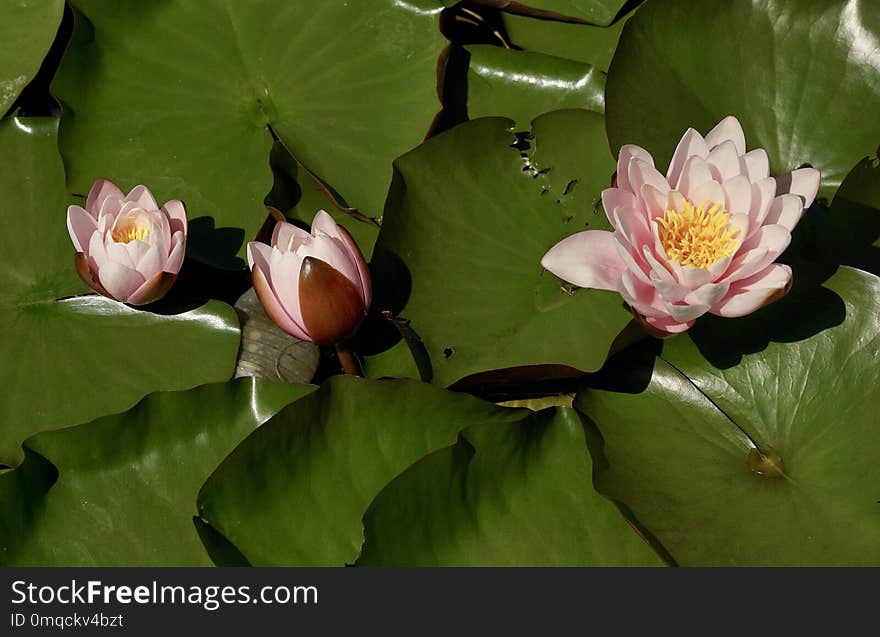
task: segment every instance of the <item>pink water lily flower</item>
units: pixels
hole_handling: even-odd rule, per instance
[[[346,230],[337,224],[327,212],[320,210],[314,218],[311,233],[289,223],[279,222],[275,226],[270,245],[251,241],[247,248],[248,261],[252,271],[253,286],[268,316],[284,331],[300,339],[322,344],[339,343],[351,335],[364,319],[371,300],[371,284],[368,268],[358,246]]]
[[[164,296],[174,283],[184,258],[188,223],[184,204],[178,200],[167,201],[160,209],[149,189],[140,184],[126,195],[111,180],[99,179],[93,185],[87,197],[86,206],[71,205],[67,212],[67,224],[70,236],[76,250],[75,260],[77,272],[86,284],[100,294],[133,305],[144,305],[158,300]]]
[[[774,262],[790,243],[790,233],[815,198],[820,184],[820,171],[804,167],[776,179],[769,176],[768,156],[762,148],[746,152],[745,135],[736,117],[727,116],[704,137],[694,129],[688,129],[679,142],[665,176],[656,169],[651,154],[636,145],[623,145],[619,152],[615,187],[602,191],[602,203],[614,231],[587,230],[568,237],[551,248],[541,261],[544,268],[576,286],[619,292],[645,327],[657,336],[686,331],[704,312],[731,318],[749,314],[787,293],[793,276],[789,266]]]

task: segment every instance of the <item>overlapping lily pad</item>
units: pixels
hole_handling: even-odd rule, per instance
[[[631,318],[616,294],[592,290],[572,291],[541,269],[540,258],[561,238],[586,228],[608,228],[604,214],[596,210],[601,189],[608,185],[615,165],[607,149],[601,115],[580,109],[545,114],[534,123],[535,138],[527,141],[528,150],[516,149],[511,120],[493,118],[471,121],[431,139],[395,163],[396,170],[372,264],[377,277],[374,305],[410,320],[412,329],[421,337],[432,362],[434,382],[447,385],[474,373],[525,366],[552,365],[592,372],[602,365],[614,340]]]
[[[62,18],[64,7],[64,0],[42,0],[38,2],[4,2],[0,9],[0,41],[4,42],[0,54],[0,116],[4,115],[27,84],[36,74],[54,39]]]
[[[0,357],[4,362],[0,379],[5,394],[0,404],[0,463],[17,464],[22,457],[19,445],[26,437],[41,430],[80,423],[98,416],[127,409],[148,392],[164,389],[182,389],[231,377],[239,339],[238,323],[232,308],[220,302],[197,301],[189,305],[165,304],[155,311],[135,309],[95,295],[65,297],[90,292],[75,275],[72,248],[63,217],[68,203],[60,159],[57,154],[56,120],[11,118],[0,123],[0,189],[4,197],[4,210],[0,218],[0,230],[9,240],[0,267]]]
[[[229,266],[229,257],[243,254],[243,243],[254,235],[266,216],[261,204],[272,183],[267,157],[273,142],[270,128],[297,159],[340,194],[345,204],[377,217],[389,184],[391,159],[421,142],[439,108],[436,90],[436,71],[439,55],[446,43],[437,26],[442,5],[434,0],[379,0],[374,2],[282,0],[231,3],[224,0],[143,2],[132,0],[73,0],[77,29],[52,88],[65,107],[60,141],[71,190],[82,193],[97,175],[109,176],[126,185],[144,181],[161,198],[184,198],[193,217],[213,217],[215,227],[237,230],[239,245],[220,255],[209,224],[193,226],[190,254],[206,262]]]
[[[630,364],[623,377],[632,382],[627,391],[590,390],[580,395],[575,406],[595,422],[605,440],[597,486],[606,494],[625,503],[680,564],[769,565],[880,565],[880,465],[880,423],[875,414],[880,388],[874,380],[880,349],[880,278],[844,266],[823,286],[780,302],[775,314],[758,313],[742,319],[719,319],[698,323],[689,334],[668,340],[653,368]]]
[[[604,26],[610,24],[626,3],[627,0],[476,0],[477,4],[482,4],[499,7],[511,13],[565,20],[572,20]],[[445,0],[448,5],[455,4],[455,0]]]
[[[876,53],[880,34],[880,15],[872,3],[817,0],[767,3],[673,0],[668,1],[648,0],[626,24],[608,75],[606,102],[609,139],[614,152],[624,143],[639,144],[651,152],[659,165],[666,166],[683,132],[690,126],[705,132],[726,115],[735,115],[743,125],[750,146],[766,148],[773,174],[781,174],[808,163],[822,171],[821,194],[830,199],[853,164],[875,150],[880,134],[880,118],[854,114],[880,112],[880,57]]]
[[[151,395],[127,413],[105,417],[83,425],[37,435],[26,442],[27,458],[20,467],[0,477],[0,563],[5,565],[104,566],[129,565],[208,565],[212,564],[192,523],[198,489],[218,463],[252,430],[289,403],[315,389],[311,386],[273,383],[252,379],[244,379],[225,384],[214,384],[182,392],[162,392]]]
[[[452,445],[460,429],[482,422],[505,423],[521,418],[523,411],[499,407],[462,394],[455,394],[413,381],[375,381],[336,376],[323,384],[320,390],[286,408],[249,437],[231,454],[208,480],[198,498],[201,517],[226,538],[254,565],[343,565],[355,562],[363,541],[362,516],[377,493],[398,474],[430,452]]]
[[[644,541],[629,527],[614,505],[593,490],[592,468],[580,419],[571,408],[541,410],[512,425],[477,425],[464,431],[457,445],[438,451],[411,467],[381,492],[364,517],[366,541],[358,565],[540,565],[655,565],[661,562]]]
[[[467,89],[468,116],[472,119],[488,116],[505,116],[516,120],[518,130],[528,130],[530,122],[540,114],[550,111],[569,108],[583,108],[600,113],[604,112],[604,75],[591,65],[534,52],[519,51],[492,46],[468,46],[469,58]]]
[[[512,43],[528,51],[534,51],[590,64],[604,72],[608,70],[625,22],[633,13],[635,9],[607,26],[600,26],[552,20],[544,20],[508,13],[503,14],[503,24]]]

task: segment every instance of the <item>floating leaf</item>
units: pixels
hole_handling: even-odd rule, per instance
[[[11,118],[0,122],[0,190],[4,195],[5,212],[0,218],[0,232],[9,239],[0,268],[0,359],[11,362],[0,371],[0,380],[5,396],[0,407],[0,463],[17,464],[22,457],[19,445],[26,437],[40,430],[75,424],[129,408],[148,392],[166,389],[186,389],[205,382],[223,381],[232,375],[239,338],[238,324],[233,309],[223,303],[198,301],[179,308],[184,301],[171,299],[153,308],[157,311],[140,310],[94,295],[57,299],[89,291],[75,274],[72,247],[64,221],[67,198],[64,191],[62,166],[56,150],[56,120]]]
[[[477,425],[465,430],[456,446],[440,450],[412,466],[382,491],[364,517],[366,542],[358,565],[520,565],[658,565],[660,560],[624,520],[614,505],[593,490],[591,463],[581,422],[574,409],[549,409],[526,416],[522,421],[502,426],[495,424]]]
[[[428,453],[452,444],[461,429],[480,422],[508,422],[521,416],[522,411],[498,407],[466,395],[447,392],[413,381],[374,381],[342,376],[329,379],[316,393],[289,406],[246,439],[215,472],[204,486],[198,500],[201,517],[234,544],[252,565],[343,565],[355,562],[363,540],[362,517],[374,496],[395,476]]]
[[[880,14],[872,3],[814,0],[786,3],[671,0],[650,0],[627,22],[608,74],[606,97],[608,136],[614,153],[625,142],[644,146],[664,170],[683,133],[689,126],[705,133],[726,115],[734,115],[741,121],[749,146],[767,150],[773,175],[779,175],[808,163],[822,172],[821,194],[830,199],[853,164],[875,150],[880,136],[880,117],[854,116],[854,104],[860,113],[880,113],[880,58],[877,54],[877,42],[880,37]]]
[[[201,387],[184,392],[162,392],[150,395],[128,412],[62,430],[38,434],[26,441],[27,457],[22,466],[0,477],[0,562],[5,565],[98,566],[194,566],[211,564],[192,521],[198,489],[217,464],[249,433],[285,405],[313,390],[310,386],[274,383],[253,379]]]
[[[574,405],[596,423],[604,440],[596,486],[605,494],[625,503],[681,565],[880,565],[880,425],[874,409],[880,402],[880,388],[874,380],[880,349],[880,278],[844,266],[823,287],[804,291],[750,316],[739,319],[701,319],[689,334],[669,339],[654,366],[628,365],[624,374],[633,385],[625,391],[590,390],[580,395]]]
[[[631,318],[616,294],[593,290],[572,291],[541,269],[540,260],[549,248],[565,236],[587,228],[608,228],[604,214],[595,210],[601,189],[608,185],[615,165],[607,150],[601,114],[572,109],[543,115],[534,122],[533,153],[515,149],[510,120],[493,118],[468,122],[433,138],[395,162],[395,174],[373,260],[376,288],[373,306],[409,319],[431,358],[434,382],[447,385],[471,374],[514,367],[544,365],[565,366],[568,374],[599,369],[615,339]]]
[[[244,242],[253,237],[265,218],[262,202],[272,184],[268,161],[274,133],[294,157],[342,195],[345,205],[356,207],[369,216],[378,216],[387,190],[391,159],[419,143],[429,129],[439,106],[436,91],[436,65],[446,42],[437,28],[442,4],[433,0],[353,2],[345,0],[263,0],[231,3],[225,0],[145,2],[137,0],[72,0],[77,13],[76,30],[52,89],[65,106],[60,142],[72,191],[82,193],[96,176],[107,176],[127,186],[146,182],[160,198],[184,198],[193,218],[212,217],[212,223],[191,224],[189,255],[225,267],[243,267]],[[232,233],[236,241],[219,250],[217,232]]]
[[[64,0],[41,0],[37,2],[4,2],[0,9],[0,39],[4,44],[0,52],[0,116],[6,113],[23,89],[36,74],[54,39],[62,18],[64,7]]]

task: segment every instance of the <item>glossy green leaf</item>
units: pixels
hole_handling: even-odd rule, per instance
[[[574,409],[545,409],[511,425],[477,425],[466,430],[455,446],[434,453],[410,468],[381,492],[364,517],[366,541],[358,565],[448,566],[453,565],[531,565],[540,566],[657,565],[661,561],[626,522],[615,506],[592,488],[592,467],[581,422]]]
[[[542,113],[566,108],[582,108],[600,113],[604,111],[604,76],[591,65],[538,53],[515,50],[486,45],[466,47],[470,55],[467,85],[467,108],[470,119],[488,116],[504,116],[516,120],[517,130],[527,130],[532,120]]]
[[[626,0],[520,0],[512,2],[508,0],[476,0],[477,3],[496,5],[511,13],[557,19],[574,19],[580,21],[603,26],[611,23],[626,3]]]
[[[763,147],[769,155],[772,175],[783,174],[808,162],[822,172],[821,194],[830,199],[853,164],[875,150],[880,136],[880,118],[855,114],[880,112],[880,57],[876,54],[880,32],[880,14],[873,3],[838,0],[803,0],[795,3],[779,1],[755,3],[708,0],[697,3],[687,0],[647,1],[625,27],[608,76],[606,98],[608,135],[614,153],[624,143],[638,144],[652,153],[657,164],[665,168],[682,134],[690,126],[705,133],[726,115],[734,115],[741,121],[749,147]]]
[[[250,2],[164,0],[146,3],[136,0],[72,0],[78,17],[75,34],[52,88],[66,108],[60,139],[71,189],[82,194],[98,175],[113,178],[125,186],[146,182],[160,199],[183,198],[197,223],[191,224],[190,256],[230,268],[265,219],[262,203],[272,184],[268,161],[273,131],[295,157],[342,196],[343,203],[377,217],[389,184],[391,160],[423,139],[439,107],[436,91],[436,66],[445,42],[437,27],[442,6],[434,0],[376,0],[372,2],[285,0],[261,0]],[[233,243],[220,252],[216,231],[225,228]]]
[[[14,1],[9,0],[0,6],[0,39],[3,43],[0,53],[0,116],[5,114],[26,85],[36,74],[54,39],[62,18],[65,0]]]
[[[521,417],[521,411],[498,407],[466,395],[443,391],[415,381],[374,381],[342,376],[329,379],[316,393],[289,406],[254,433],[229,456],[205,484],[199,498],[200,516],[236,546],[252,565],[343,565],[355,562],[363,541],[362,516],[374,497],[394,477],[428,453],[452,444],[461,429],[480,422],[505,422]]]
[[[792,293],[790,297],[743,319],[701,319],[689,334],[668,340],[653,368],[631,364],[626,370],[631,386],[625,391],[592,390],[579,395],[575,405],[597,424],[604,441],[597,485],[602,492],[627,504],[638,521],[649,529],[678,562],[684,565],[880,565],[880,517],[877,504],[880,479],[880,421],[876,416],[880,387],[874,382],[880,349],[880,278],[844,266],[824,286]]]
[[[218,463],[252,430],[289,403],[313,390],[310,386],[273,383],[244,378],[230,383],[209,385],[182,392],[162,392],[150,395],[128,412],[57,431],[39,434],[26,441],[27,459],[19,468],[0,477],[0,562],[6,565],[143,566],[195,566],[212,564],[193,524],[198,489]]]
[[[4,394],[0,404],[0,463],[15,464],[21,460],[20,442],[39,430],[75,424],[129,408],[150,391],[189,388],[198,384],[228,379],[232,375],[239,339],[238,321],[232,308],[220,302],[169,302],[150,309],[137,309],[94,295],[67,297],[89,291],[76,276],[73,261],[74,250],[65,225],[66,199],[61,162],[56,149],[56,120],[11,118],[0,122],[0,190],[4,197],[4,212],[0,217],[0,232],[9,239],[0,267],[0,360],[5,361],[0,376]]]
[[[509,119],[482,119],[463,124],[433,138],[395,162],[396,171],[372,265],[377,274],[374,306],[407,318],[424,343],[432,362],[434,382],[447,385],[476,372],[542,364],[563,365],[588,372],[600,368],[613,342],[630,318],[616,294],[592,290],[571,291],[541,269],[540,258],[561,238],[585,228],[608,228],[604,215],[596,210],[601,189],[608,184],[614,167],[605,142],[602,116],[588,111],[572,110],[549,113],[535,120],[531,150],[519,152]]]
[[[511,43],[528,51],[533,51],[590,64],[602,71],[607,71],[618,43],[624,24],[634,11],[633,10],[607,27],[567,22],[536,19],[532,17],[506,13],[502,17],[503,23]]]

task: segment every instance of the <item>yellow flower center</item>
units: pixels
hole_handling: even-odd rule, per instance
[[[126,214],[123,218],[119,219],[111,235],[113,240],[120,243],[128,243],[135,240],[139,240],[144,241],[150,236],[151,232],[149,221],[145,215],[135,211]]]
[[[689,201],[685,201],[681,211],[667,209],[663,217],[658,217],[660,240],[669,259],[676,261],[683,266],[693,266],[705,269],[717,261],[734,253],[740,242],[735,238],[741,230],[729,226],[730,215],[721,204],[717,204],[707,201],[696,207]]]

